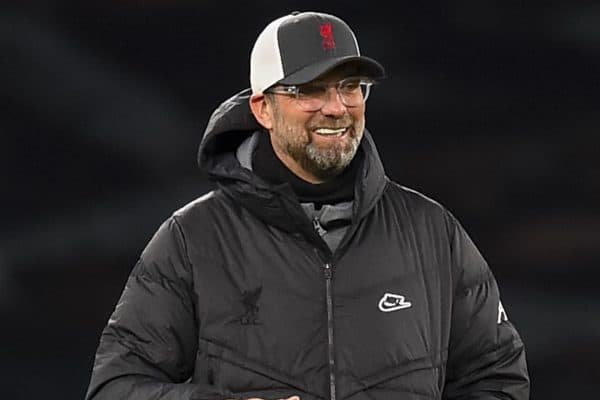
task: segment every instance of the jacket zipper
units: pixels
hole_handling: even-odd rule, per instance
[[[323,266],[326,288],[327,327],[328,343],[328,362],[329,370],[330,392],[330,400],[336,400],[336,388],[335,365],[334,329],[333,308],[332,278],[333,274],[331,263],[326,262]],[[319,220],[316,216],[312,221],[314,230],[322,239],[326,231],[321,225]],[[319,253],[317,249],[317,254]]]
[[[332,287],[332,273],[331,264],[327,263],[324,266],[324,273],[326,284],[327,321],[328,339],[328,355],[330,379],[330,400],[336,400],[336,390],[335,367],[335,356],[334,339],[333,310]]]

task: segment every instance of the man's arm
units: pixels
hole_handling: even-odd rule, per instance
[[[524,346],[516,329],[509,320],[500,300],[499,290],[495,279],[486,262],[468,235],[455,219],[451,218],[453,228],[453,261],[457,278],[457,282],[452,312],[451,330],[448,357],[446,383],[443,398],[447,399],[484,400],[482,399],[523,400],[529,399],[529,381]]]
[[[86,400],[153,399],[160,400],[222,399],[230,396],[209,385],[186,383],[193,372],[197,348],[197,325],[194,312],[191,271],[181,230],[175,219],[171,218],[163,223],[147,246],[129,277],[120,299],[101,336],[87,393]]]

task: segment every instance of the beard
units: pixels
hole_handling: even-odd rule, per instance
[[[334,177],[343,171],[350,163],[354,157],[359,146],[360,140],[352,133],[344,143],[336,143],[326,147],[318,146],[311,141],[305,147],[297,160],[307,170],[319,178],[324,179]]]
[[[276,129],[274,129],[274,143],[299,165],[303,170],[323,181],[333,178],[343,171],[352,161],[359,147],[364,127],[364,119],[357,122],[349,117],[342,119],[328,119],[310,123],[308,127],[297,125],[291,125],[281,118],[276,117]],[[325,127],[334,128],[343,126],[350,126],[349,130],[341,140],[333,140],[322,143],[313,140],[313,129],[317,127]]]

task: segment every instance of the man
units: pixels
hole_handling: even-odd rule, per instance
[[[251,56],[251,94],[241,93],[224,102],[212,115],[199,149],[199,163],[215,181],[218,188],[177,211],[162,225],[143,252],[102,335],[86,399],[339,399],[528,399],[529,382],[523,345],[501,304],[495,277],[459,222],[441,204],[387,179],[370,133],[365,128],[365,105],[373,82],[385,75],[382,66],[374,60],[360,55],[355,35],[343,21],[333,15],[307,12],[286,15],[270,23],[257,38]]]

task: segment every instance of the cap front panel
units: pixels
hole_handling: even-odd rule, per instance
[[[331,59],[359,54],[355,39],[349,27],[339,19],[326,17],[320,14],[302,14],[289,19],[279,27],[278,34],[279,50],[281,55],[284,77],[306,66]]]

